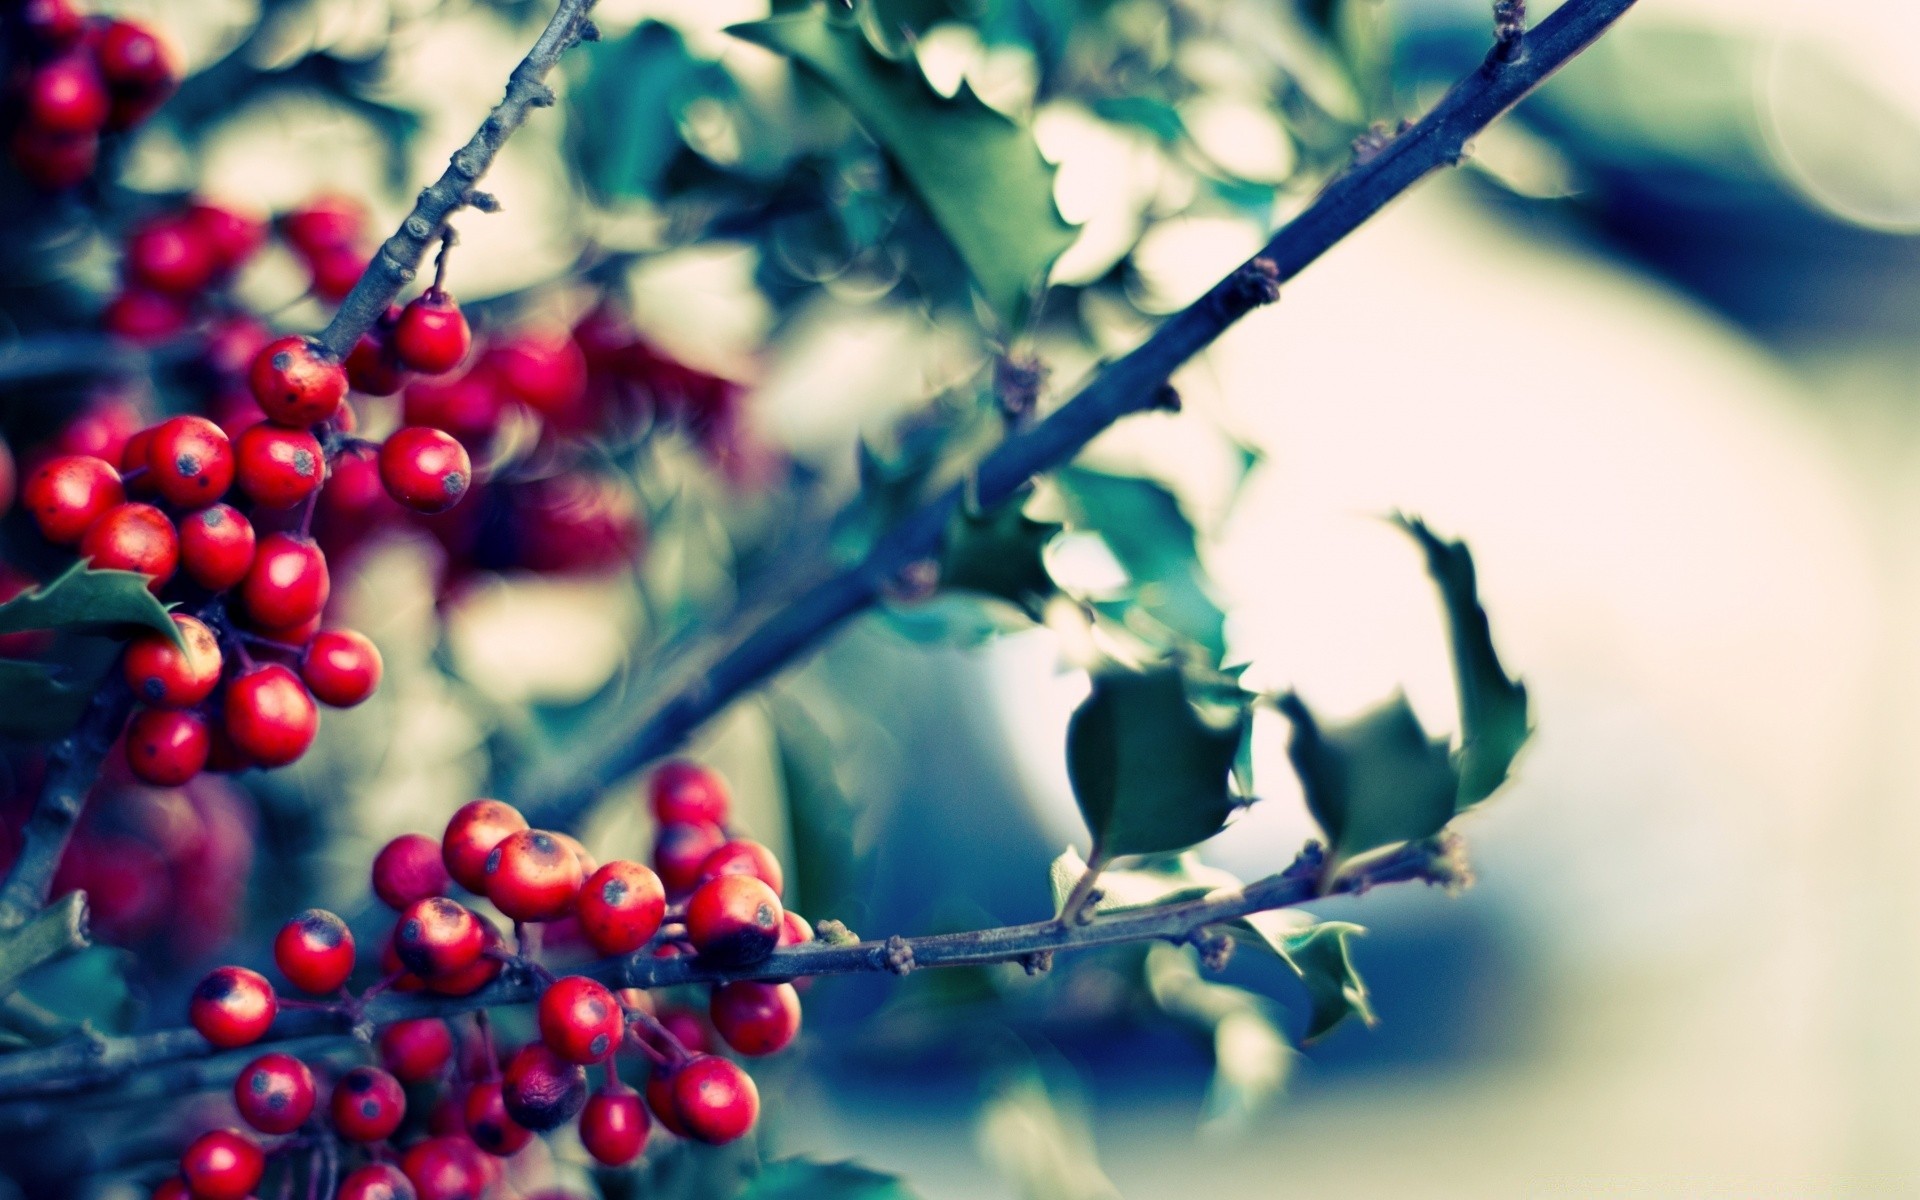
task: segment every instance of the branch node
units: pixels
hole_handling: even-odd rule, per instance
[[[597,42],[601,40],[602,34],[596,23],[590,19],[581,21],[577,35],[577,40],[581,42]]]
[[[1271,258],[1260,256],[1245,263],[1229,276],[1220,294],[1225,314],[1232,320],[1255,308],[1276,302],[1280,293],[1280,279],[1278,267]]]
[[[856,944],[860,939],[843,922],[830,918],[818,922],[815,927],[816,939],[827,944],[838,946]]]
[[[1182,411],[1183,403],[1178,391],[1172,384],[1162,383],[1156,391],[1149,406],[1150,410],[1176,414]]]
[[[466,202],[468,206],[484,213],[497,213],[502,210],[500,203],[495,196],[487,192],[475,190],[469,193]]]
[[[433,234],[433,225],[423,216],[417,213],[409,216],[405,222],[405,229],[408,235],[414,239],[423,242],[429,240]],[[404,266],[404,262],[395,265]]]
[[[1202,928],[1190,936],[1189,940],[1199,954],[1203,966],[1211,972],[1218,973],[1224,970],[1231,959],[1235,945],[1234,937],[1223,932]]]
[[[1050,971],[1053,961],[1053,952],[1049,950],[1037,950],[1021,956],[1017,961],[1028,976],[1035,976]]]
[[[997,358],[994,365],[993,382],[996,400],[1002,414],[1009,424],[1016,426],[1026,423],[1035,413],[1041,391],[1047,377],[1047,369],[1037,356],[1008,354]]]
[[[940,564],[936,558],[922,558],[909,563],[900,568],[888,582],[887,593],[890,599],[903,604],[911,604],[923,602],[931,598],[938,589],[940,578]]]
[[[1488,63],[1496,67],[1511,65],[1525,59],[1526,11],[1526,0],[1496,0],[1493,4],[1495,44]]]
[[[543,83],[534,83],[527,89],[526,104],[530,107],[544,108],[553,106],[556,102],[556,96],[552,89]]]
[[[912,946],[903,936],[895,935],[888,938],[884,946],[884,964],[887,970],[898,976],[905,976],[916,968]]]

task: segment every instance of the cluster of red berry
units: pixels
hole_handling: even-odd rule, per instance
[[[282,927],[272,950],[279,973],[299,992],[340,998],[323,1006],[358,1018],[371,998],[390,988],[456,996],[474,993],[514,963],[543,984],[534,1009],[539,1038],[501,1058],[484,1015],[476,1018],[474,1042],[461,1054],[447,1021],[428,1017],[388,1023],[377,1038],[381,1066],[356,1066],[334,1078],[323,1120],[334,1137],[366,1146],[418,1133],[395,1167],[382,1156],[347,1177],[339,1195],[363,1200],[477,1200],[498,1176],[498,1161],[577,1117],[580,1140],[596,1161],[626,1165],[642,1154],[654,1119],[675,1135],[717,1145],[742,1137],[757,1120],[760,1097],[750,1075],[716,1050],[705,1023],[689,1009],[658,1008],[645,990],[614,991],[583,973],[557,977],[534,959],[527,925],[566,926],[600,956],[691,954],[721,967],[757,963],[780,945],[811,941],[812,928],[780,904],[780,866],[765,846],[724,833],[730,803],[723,780],[704,767],[674,762],[655,773],[649,795],[660,829],[654,869],[626,859],[598,864],[568,835],[531,828],[519,812],[498,800],[476,800],[456,812],[439,840],[413,833],[388,842],[371,864],[373,891],[398,914],[382,957],[382,976],[357,995],[344,990],[356,966],[355,938],[343,920],[324,910],[305,911]],[[785,1048],[799,1031],[801,1002],[792,982],[734,981],[711,988],[707,1006],[712,1031],[741,1056],[760,1056]],[[270,980],[240,966],[224,966],[207,975],[190,999],[189,1020],[210,1042],[225,1049],[248,1045],[265,1035],[282,1005]],[[242,1120],[260,1135],[285,1136],[309,1122],[319,1104],[314,1068],[277,1051],[255,1058],[236,1079],[234,1101]],[[190,1144],[165,1194],[209,1200],[245,1200],[261,1178],[267,1152],[250,1133],[216,1128]],[[409,1086],[435,1084],[453,1073],[421,1129],[405,1129]],[[512,921],[520,944],[515,954],[491,920],[448,894],[456,883]],[[634,1049],[651,1068],[643,1093],[623,1081],[617,1068],[620,1050]],[[606,1083],[590,1092],[585,1068],[602,1064]]]
[[[129,130],[146,120],[177,86],[179,74],[166,47],[145,27],[133,21],[87,16],[68,0],[23,0],[10,11],[14,42],[28,52],[11,88],[13,115],[11,154],[18,169],[30,182],[47,189],[69,188],[92,176],[98,159],[102,134]]]

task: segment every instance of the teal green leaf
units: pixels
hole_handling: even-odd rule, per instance
[[[1419,544],[1445,608],[1456,681],[1461,728],[1461,744],[1455,758],[1460,780],[1456,809],[1463,810],[1486,798],[1507,779],[1509,768],[1531,733],[1528,693],[1523,683],[1505,672],[1493,645],[1488,617],[1478,597],[1475,565],[1466,545],[1438,537],[1420,519],[1397,515],[1393,520]]]
[[[1057,590],[1043,560],[1046,548],[1061,526],[1034,520],[1024,514],[1024,496],[990,510],[974,514],[958,507],[948,525],[941,556],[940,581],[945,588],[984,593],[1013,603],[1038,621],[1047,602]]]
[[[1032,615],[1009,603],[980,593],[952,592],[935,595],[928,600],[886,604],[880,611],[887,626],[904,638],[915,644],[973,649],[1003,635],[1034,627]]]
[[[23,981],[20,991],[29,1000],[63,1020],[88,1025],[102,1034],[124,1034],[131,1030],[138,1012],[127,978],[134,959],[128,952],[112,947],[96,946],[43,966]]]
[[[690,56],[680,34],[669,26],[645,20],[624,37],[592,44],[586,52],[587,74],[584,84],[570,94],[569,132],[584,183],[602,199],[657,198],[669,166],[684,146],[679,129],[680,110],[695,79],[711,68]]]
[[[1225,654],[1224,614],[1199,559],[1197,533],[1172,493],[1152,480],[1111,475],[1078,468],[1067,468],[1054,475],[1073,526],[1099,533],[1134,584],[1128,603],[1173,635],[1177,648],[1192,648],[1204,652],[1210,665],[1218,664]]]
[[[972,5],[954,0],[854,0],[854,16],[862,33],[875,51],[890,59],[905,60],[910,59],[915,41],[930,28],[945,21],[961,20],[970,16]]]
[[[1350,722],[1323,726],[1296,694],[1281,696],[1278,707],[1293,725],[1287,752],[1303,786],[1307,806],[1325,833],[1334,859],[1340,862],[1389,845],[1430,836],[1442,829],[1454,815],[1458,781],[1444,743],[1429,738],[1402,693]]]
[[[874,1171],[850,1162],[823,1163],[795,1158],[767,1163],[739,1196],[739,1200],[912,1200],[914,1194],[898,1177]]]
[[[64,734],[79,722],[91,697],[91,688],[67,683],[53,666],[37,661],[0,660],[0,735],[39,740],[50,739]]]
[[[1244,717],[1227,728],[1216,727],[1196,713],[1178,667],[1162,667],[1140,672],[1109,670],[1095,675],[1091,694],[1070,719],[1067,736],[1068,771],[1075,795],[1094,840],[1094,860],[1103,861],[1119,855],[1166,853],[1185,849],[1218,833],[1236,806],[1227,784],[1246,726]]]
[[[1201,862],[1198,855],[1190,852],[1148,861],[1134,868],[1102,870],[1098,884],[1100,895],[1092,910],[1104,913],[1169,904],[1198,899],[1221,889],[1238,889],[1242,882],[1230,872]],[[1069,847],[1050,864],[1049,877],[1056,913],[1060,910],[1070,892],[1089,866],[1074,847]]]
[[[1205,1125],[1208,1132],[1228,1132],[1242,1128],[1282,1093],[1297,1057],[1276,1023],[1273,1004],[1265,998],[1248,990],[1202,977],[1191,953],[1172,945],[1158,944],[1150,948],[1144,963],[1149,993],[1162,1011],[1204,1033],[1211,1042],[1215,1066],[1205,1102]]]
[[[1054,207],[1052,166],[1042,158],[1030,131],[987,107],[964,85],[951,100],[934,93],[914,64],[892,62],[875,52],[858,29],[837,25],[817,10],[731,27],[731,33],[789,57],[833,92],[890,158],[964,262],[979,292],[1008,332],[1017,331],[1050,266],[1076,236]]]
[[[49,582],[0,605],[0,635],[33,630],[67,630],[122,633],[130,627],[143,627],[162,632],[179,642],[179,633],[167,610],[148,589],[146,576],[123,570],[93,570],[82,561]]]
[[[1377,1022],[1366,986],[1352,963],[1349,940],[1366,932],[1364,928],[1351,923],[1326,921],[1285,940],[1285,958],[1303,981],[1311,1003],[1304,1040],[1312,1041],[1326,1034],[1350,1016],[1357,1016],[1369,1027]]]

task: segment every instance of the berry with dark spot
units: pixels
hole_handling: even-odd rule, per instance
[[[91,561],[92,568],[127,570],[149,576],[149,590],[157,592],[172,577],[178,565],[179,547],[177,532],[171,521],[160,509],[147,504],[127,503],[110,510],[91,526],[81,540],[80,553]]]
[[[384,1070],[362,1065],[347,1072],[337,1082],[332,1093],[329,1112],[334,1130],[341,1137],[354,1142],[374,1142],[387,1139],[398,1127],[406,1113],[406,1097],[400,1082]]]
[[[349,390],[345,367],[316,340],[296,335],[281,338],[263,347],[249,371],[249,385],[255,399],[270,420],[289,427],[307,427],[332,418]]]
[[[243,1133],[229,1129],[217,1129],[204,1134],[194,1140],[182,1153],[180,1160],[180,1176],[195,1200],[241,1200],[250,1195],[264,1173],[265,1157],[259,1145]]]
[[[311,1071],[298,1059],[288,1054],[275,1052],[263,1055],[247,1065],[235,1079],[233,1093],[235,1104],[242,1118],[253,1128],[263,1133],[275,1135],[289,1133],[306,1121],[314,1108],[316,1097],[315,1083]]]
[[[391,498],[414,511],[429,514],[443,512],[455,506],[469,489],[472,476],[471,461],[465,448],[452,436],[440,430],[422,426],[406,426],[389,436],[379,452],[380,477]]]
[[[484,894],[486,887],[486,865],[492,850],[509,835],[528,828],[525,818],[513,807],[498,800],[480,799],[467,803],[449,819],[442,842],[443,863],[453,879],[472,892]]]
[[[236,443],[237,477],[241,490],[258,503],[273,508],[288,508],[306,499],[321,486],[325,473],[325,458],[319,441],[306,429],[289,428],[269,422],[261,422],[244,431]]]
[[[214,504],[182,517],[178,529],[181,568],[192,581],[210,591],[224,591],[240,583],[253,563],[256,549],[256,535],[250,520],[228,504]]]
[[[68,455],[47,460],[28,477],[21,496],[48,541],[63,545],[76,544],[100,518],[125,502],[125,493],[119,474],[108,461],[89,455]]]
[[[418,1194],[412,1181],[399,1167],[389,1163],[379,1162],[362,1167],[350,1173],[341,1182],[333,1200],[418,1200]]]
[[[315,908],[300,913],[285,924],[276,937],[273,949],[276,964],[288,981],[301,990],[316,995],[329,994],[344,986],[355,965],[355,946],[353,937],[345,922],[333,912]]]
[[[541,996],[537,1006],[537,1021],[542,1040],[558,1056],[570,1062],[586,1065],[604,1060],[618,1048],[625,1034],[625,1019],[621,1007],[609,989],[595,980],[582,976],[570,976],[554,981]]]
[[[172,619],[186,648],[176,645],[172,638],[157,632],[144,632],[130,641],[123,659],[123,676],[136,697],[147,704],[170,708],[190,708],[208,699],[220,679],[223,661],[217,638],[207,625],[193,616],[174,614]]]
[[[223,966],[212,971],[196,986],[189,1003],[189,1022],[213,1045],[223,1048],[233,1048],[250,1044],[265,1034],[279,1009],[272,984],[257,972],[237,966]]]
[[[125,739],[125,754],[129,768],[140,781],[159,787],[177,787],[189,782],[206,767],[212,748],[211,731],[205,719],[195,713],[170,709],[153,708],[139,711],[129,723]]]
[[[521,1048],[508,1063],[502,1078],[504,1103],[508,1116],[533,1132],[545,1132],[558,1127],[576,1115],[585,1104],[588,1090],[584,1071],[581,1066],[561,1058],[542,1043],[535,1042]]]
[[[760,879],[746,875],[723,875],[699,886],[688,902],[686,920],[688,939],[702,956],[720,965],[743,965],[764,959],[776,946],[785,915],[778,896]]]
[[[747,839],[734,839],[715,849],[703,862],[699,870],[698,880],[702,883],[722,875],[735,874],[749,875],[759,879],[777,894],[783,893],[785,876],[775,855],[763,844]]]
[[[486,946],[484,923],[469,909],[448,897],[434,896],[416,902],[402,913],[395,927],[394,948],[401,962],[410,970],[425,979],[449,976],[464,971],[481,958]]]
[[[489,854],[484,869],[486,895],[501,912],[516,922],[552,921],[568,915],[585,876],[577,853],[557,836],[544,830],[524,829],[511,834],[497,844]]]
[[[497,1080],[486,1080],[475,1084],[468,1090],[463,1107],[464,1127],[475,1145],[490,1154],[501,1157],[510,1156],[526,1146],[534,1134],[509,1115],[504,1101],[503,1084]]]
[[[760,1105],[757,1089],[749,1075],[734,1062],[714,1056],[699,1056],[684,1064],[673,1076],[672,1091],[674,1106],[689,1136],[709,1144],[729,1143],[744,1135],[757,1120]]]
[[[181,509],[198,509],[222,499],[235,478],[236,454],[225,432],[215,423],[201,416],[185,415],[172,418],[156,426],[147,442],[146,463],[149,469],[145,482],[167,502]]]
[[[601,866],[583,883],[576,900],[576,915],[585,938],[603,956],[635,953],[653,937],[663,921],[666,903],[664,887],[658,875],[644,865],[618,859]]]

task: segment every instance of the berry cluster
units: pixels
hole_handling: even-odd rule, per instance
[[[11,87],[12,131],[10,149],[17,170],[33,184],[50,190],[72,187],[89,178],[96,168],[103,134],[127,131],[144,122],[178,85],[178,71],[167,48],[150,30],[134,21],[87,16],[68,0],[23,0],[7,13],[12,42],[25,51]]]
[[[108,331],[137,343],[155,343],[180,334],[203,310],[212,307],[217,295],[266,243],[266,222],[233,208],[197,199],[173,211],[156,214],[134,225],[124,237],[122,247],[122,287],[102,313],[102,323]],[[208,363],[210,370],[243,371],[252,354],[272,336],[251,319],[220,316],[209,332]]]
[[[557,976],[537,960],[530,925],[548,929],[548,952],[575,936],[599,956],[692,955],[721,967],[748,964],[814,935],[805,921],[780,904],[780,866],[765,846],[726,834],[729,799],[723,780],[703,767],[675,762],[655,773],[649,795],[660,828],[655,869],[626,859],[599,864],[566,834],[533,829],[515,808],[495,800],[476,800],[455,812],[439,840],[411,833],[386,844],[371,863],[372,890],[398,914],[381,957],[381,977],[356,995],[345,988],[356,967],[356,939],[335,914],[311,909],[285,924],[272,946],[278,972],[299,992],[338,999],[306,1002],[358,1019],[374,996],[390,988],[459,996],[475,992],[510,968],[541,983],[533,1019],[538,1038],[502,1056],[482,1012],[464,1048],[446,1020],[428,1018],[393,1021],[377,1033],[378,1066],[360,1065],[332,1078],[324,1111],[315,1068],[281,1052],[260,1055],[237,1078],[233,1097],[241,1118],[256,1134],[279,1137],[307,1125],[317,1112],[329,1134],[353,1144],[407,1143],[395,1169],[384,1151],[342,1183],[341,1196],[476,1200],[499,1176],[497,1162],[577,1117],[579,1139],[596,1161],[618,1167],[642,1153],[654,1121],[676,1136],[716,1145],[742,1137],[757,1121],[760,1097],[749,1074],[718,1051],[715,1037],[741,1056],[771,1055],[798,1034],[801,1004],[793,983],[736,981],[710,988],[705,1021],[688,1008],[662,1007],[643,989],[612,990],[584,973]],[[243,1047],[265,1036],[283,1003],[265,975],[225,965],[203,979],[190,1000],[189,1020],[216,1047]],[[251,1134],[223,1128],[201,1136],[182,1155],[177,1186],[201,1200],[244,1200],[260,1180],[268,1150]],[[512,922],[518,948],[511,953],[493,920],[450,894],[457,884]],[[642,1091],[622,1079],[620,1051],[632,1050],[649,1069]],[[409,1086],[417,1098],[438,1092],[423,1121],[409,1121]],[[602,1066],[605,1082],[591,1089],[586,1069]]]

